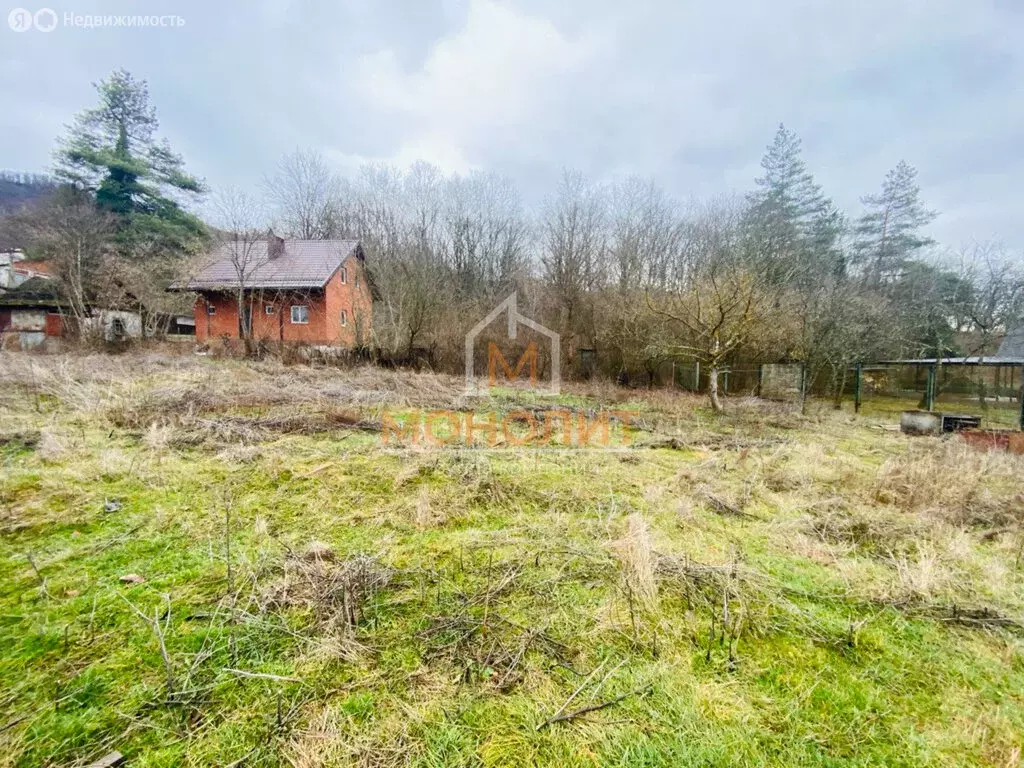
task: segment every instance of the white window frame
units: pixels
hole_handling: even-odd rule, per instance
[[[300,325],[309,325],[309,305],[291,305],[291,324]],[[305,318],[304,320],[296,320],[296,310],[304,310]]]
[[[273,305],[271,304],[265,304],[265,315],[273,315],[275,311]]]
[[[207,304],[207,314],[208,316],[212,316],[216,314],[216,306],[213,304]]]
[[[347,326],[347,310],[343,309],[341,311],[341,326],[343,327]]]
[[[342,266],[340,269],[340,282],[343,284],[347,284],[347,267]]]

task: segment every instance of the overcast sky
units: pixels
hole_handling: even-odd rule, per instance
[[[95,102],[92,83],[119,66],[148,81],[163,133],[209,185],[254,186],[283,153],[299,147],[318,148],[344,172],[369,159],[405,164],[423,158],[452,173],[481,167],[515,178],[528,201],[539,200],[566,166],[603,180],[631,173],[652,175],[679,197],[749,190],[765,147],[781,121],[803,138],[806,162],[826,191],[851,215],[859,211],[858,197],[877,190],[887,170],[904,158],[919,169],[924,202],[942,213],[930,232],[947,246],[991,238],[1024,251],[1024,0],[633,0],[319,0],[79,0],[71,4],[50,2],[62,22],[53,32],[0,30],[0,169],[47,171],[55,137],[75,112]],[[173,14],[185,20],[182,27],[83,29],[63,26],[64,14]]]

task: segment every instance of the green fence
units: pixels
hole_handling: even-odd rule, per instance
[[[720,369],[719,390],[722,394],[736,396],[756,396],[760,393],[761,381],[761,366],[754,364],[746,364],[737,366],[724,366]],[[672,382],[678,388],[686,391],[703,393],[708,391],[708,368],[697,363],[670,363],[663,364],[659,370],[659,379],[665,382]]]
[[[915,409],[980,416],[983,426],[1015,427],[1021,425],[1021,366],[994,364],[945,364],[940,365],[918,364],[866,365],[860,367],[859,395],[856,369],[851,375],[844,393],[848,401],[859,402],[859,411],[869,413],[893,413]]]
[[[1022,365],[993,362],[982,364],[945,363],[941,365],[907,363],[899,364],[864,364],[851,369],[846,379],[841,405],[862,413],[890,415],[897,419],[900,412],[907,410],[932,410],[946,413],[981,416],[983,426],[1024,428],[1024,413],[1021,405]],[[745,363],[721,368],[719,387],[721,394],[732,396],[756,396],[778,401],[801,402],[804,396],[823,398],[832,396],[825,380],[811,381],[801,363],[768,364]],[[691,361],[670,362],[658,366],[653,384],[659,386],[672,385],[686,391],[704,393],[708,391],[707,367]]]

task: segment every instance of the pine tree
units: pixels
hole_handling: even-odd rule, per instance
[[[182,208],[174,197],[196,198],[205,191],[202,182],[185,171],[182,158],[173,152],[166,140],[158,141],[155,136],[158,125],[155,108],[150,105],[147,85],[122,69],[95,86],[99,96],[99,105],[80,113],[61,140],[56,155],[56,175],[59,180],[92,194],[99,209],[115,215],[119,222],[119,240],[126,255],[140,249],[152,254],[153,249],[187,251],[197,248],[205,236],[205,229],[200,221]]]
[[[935,242],[919,231],[934,220],[937,214],[925,208],[919,198],[920,191],[917,182],[917,171],[905,161],[901,162],[887,174],[880,194],[864,196],[861,201],[868,210],[858,219],[855,229],[855,252],[857,261],[875,282],[886,282],[902,273],[907,265],[922,248]]]
[[[748,196],[749,203],[763,215],[794,223],[805,222],[812,218],[820,209],[824,199],[820,188],[815,182],[801,157],[801,140],[781,123],[761,162],[765,174],[754,181],[760,189]]]
[[[761,162],[765,174],[755,180],[758,189],[747,196],[748,209],[745,218],[747,244],[764,268],[769,279],[786,281],[809,278],[816,273],[832,273],[841,268],[842,258],[838,250],[839,239],[845,227],[845,221],[830,199],[826,198],[808,170],[801,156],[801,140],[781,123]]]

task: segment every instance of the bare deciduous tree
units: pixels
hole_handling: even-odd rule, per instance
[[[236,298],[240,333],[247,355],[253,352],[252,334],[252,318],[254,295],[252,291],[254,275],[269,261],[270,245],[262,243],[269,236],[264,224],[265,212],[262,201],[236,188],[225,188],[215,193],[212,200],[212,207],[218,231],[216,241],[218,252],[227,252],[234,274],[233,287]]]
[[[443,232],[443,253],[447,264],[452,271],[456,286],[463,298],[472,299],[482,296],[495,297],[496,293],[506,291],[523,276],[528,246],[526,226],[517,190],[505,179],[494,174],[476,173],[466,177],[456,177],[448,181],[445,190]]]
[[[436,329],[438,319],[449,306],[450,285],[440,254],[439,223],[441,219],[443,180],[438,170],[425,164],[417,164],[407,174],[383,165],[365,166],[355,187],[357,231],[368,254],[369,270],[377,290],[373,335],[376,346],[388,355],[411,357],[428,330]]]
[[[123,298],[124,289],[120,280],[119,257],[115,245],[116,223],[113,217],[98,210],[91,199],[84,193],[69,187],[61,188],[41,204],[6,218],[3,223],[5,231],[11,239],[25,244],[28,250],[50,262],[53,276],[66,303],[66,310],[75,333],[86,338],[95,327],[91,320],[94,308],[113,305]]]
[[[961,278],[972,286],[970,300],[957,308],[962,312],[962,316],[954,319],[954,323],[960,330],[973,334],[972,352],[976,354],[993,352],[995,340],[1009,331],[1024,318],[1024,269],[1019,258],[1011,256],[995,243],[975,243],[968,246],[963,246],[956,255],[952,267]]]
[[[315,151],[298,149],[281,159],[275,172],[264,179],[263,185],[268,199],[273,208],[276,225],[284,235],[294,238],[319,240],[337,238],[345,235],[342,192],[343,186],[339,177],[328,165],[321,154]]]
[[[542,217],[540,241],[542,274],[556,306],[557,321],[568,343],[568,360],[574,359],[578,338],[581,333],[593,336],[589,307],[590,292],[602,285],[605,272],[603,261],[606,254],[607,232],[606,198],[603,190],[591,184],[579,172],[565,171],[558,193],[547,205]]]
[[[686,250],[692,259],[689,280],[671,290],[647,294],[648,307],[667,321],[671,335],[666,344],[668,354],[689,357],[705,365],[708,371],[710,403],[717,414],[724,410],[719,394],[719,377],[723,364],[754,337],[759,330],[770,325],[777,298],[769,284],[757,275],[744,255],[740,242],[739,218],[735,208],[722,206],[709,210],[688,227],[690,242]]]
[[[683,232],[682,219],[676,204],[651,180],[631,177],[611,187],[611,221],[610,244],[612,280],[622,291],[641,287],[664,287],[679,262]]]

